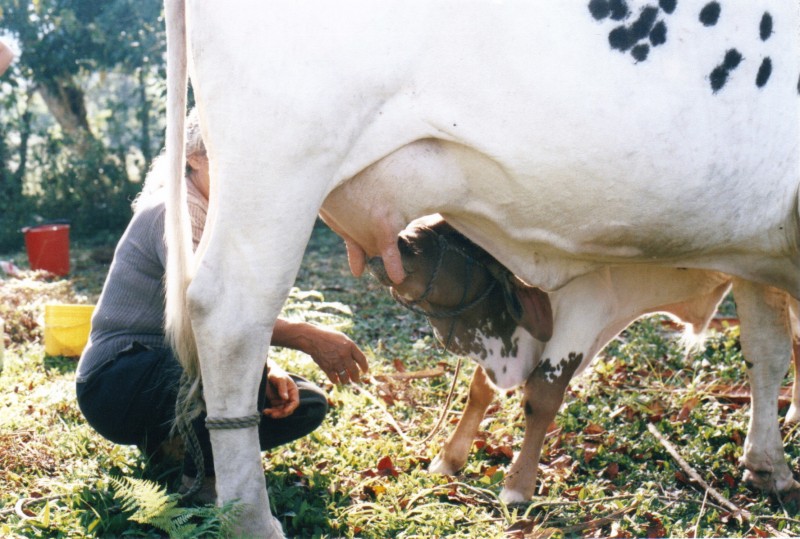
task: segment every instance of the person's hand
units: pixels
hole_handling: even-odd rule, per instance
[[[304,350],[317,364],[332,382],[342,384],[359,381],[361,375],[368,371],[368,363],[364,354],[352,340],[344,334],[338,331],[311,325],[315,329],[308,336],[309,342]]]
[[[14,54],[8,45],[7,45],[2,41],[0,41],[0,77],[4,74],[13,61],[14,59]]]
[[[282,369],[270,361],[267,378],[266,391],[266,396],[268,407],[262,410],[263,414],[273,419],[281,419],[289,416],[296,410],[299,405],[299,391],[293,379]]]

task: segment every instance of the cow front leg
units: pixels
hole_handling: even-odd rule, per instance
[[[257,406],[259,387],[268,352],[272,329],[297,273],[319,206],[320,196],[303,190],[314,187],[282,177],[280,185],[272,185],[263,178],[280,177],[270,171],[270,163],[212,160],[212,196],[218,177],[229,183],[224,194],[212,199],[208,223],[198,250],[197,271],[187,291],[189,311],[197,346],[212,448],[218,503],[237,502],[243,510],[238,517],[234,536],[284,538],[280,524],[272,517],[261,459],[257,426],[261,416]],[[231,132],[221,127],[212,132]],[[234,427],[231,420],[242,420]],[[217,419],[219,428],[211,428]]]
[[[792,338],[789,320],[789,296],[785,292],[762,285],[736,279],[734,283],[734,293],[741,324],[741,342],[752,393],[752,409],[742,462],[746,469],[744,478],[747,483],[761,490],[769,492],[781,492],[798,488],[786,461],[778,419],[778,397],[782,381],[788,369],[792,348]]]
[[[447,475],[453,475],[465,465],[473,442],[478,432],[480,424],[495,395],[494,387],[490,384],[484,369],[479,365],[475,370],[471,381],[469,395],[465,409],[455,430],[446,442],[437,456],[430,465],[428,469],[429,472]]]
[[[548,428],[555,418],[562,403],[566,389],[573,375],[581,363],[583,356],[579,354],[570,354],[556,366],[548,359],[543,360],[527,380],[522,403],[525,416],[526,427],[522,446],[506,478],[505,486],[500,495],[500,499],[506,503],[523,503],[528,501],[534,494],[543,442]]]
[[[251,309],[241,308],[243,299],[233,292],[217,297],[213,310],[207,310],[207,302],[192,296],[192,291],[206,290],[205,272],[199,272],[189,291],[189,302],[199,352],[204,396],[208,417],[207,421],[213,452],[214,473],[219,504],[234,500],[242,504],[239,533],[251,536],[275,538],[283,536],[280,524],[275,522],[271,514],[261,461],[257,426],[260,418],[257,408],[257,395],[269,338],[269,327],[264,324],[252,324],[238,316],[243,310],[252,313]],[[250,425],[227,429],[226,423],[234,418]],[[222,428],[211,428],[215,419],[220,423]],[[222,334],[218,330],[222,327],[226,328]]]

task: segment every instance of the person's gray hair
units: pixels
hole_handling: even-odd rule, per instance
[[[132,202],[132,208],[135,213],[142,204],[144,200],[148,200],[165,186],[167,181],[167,169],[164,150],[154,160],[147,174],[141,191]],[[193,156],[206,156],[206,149],[202,137],[196,108],[192,108],[187,116],[185,126],[185,147],[187,160]],[[190,169],[187,161],[187,174]]]
[[[185,128],[186,132],[185,139],[186,158],[193,156],[206,156],[206,149],[202,138],[197,110],[196,108],[192,108],[187,116]]]

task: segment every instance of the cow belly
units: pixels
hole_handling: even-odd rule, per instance
[[[323,207],[326,219],[338,231],[364,247],[369,256],[378,256],[385,250],[375,232],[393,229],[398,232],[415,218],[440,212],[453,226],[529,283],[551,291],[596,268],[598,264],[653,263],[717,270],[793,290],[797,288],[798,265],[796,220],[791,216],[797,195],[793,191],[740,189],[729,183],[731,191],[715,189],[711,180],[704,189],[685,190],[677,179],[673,185],[648,182],[639,185],[631,178],[616,181],[618,192],[605,194],[580,193],[575,184],[555,181],[565,172],[550,171],[554,179],[513,177],[498,162],[471,148],[450,142],[429,139],[414,142],[387,156],[329,194]],[[564,193],[545,193],[554,184],[562,185]],[[785,186],[788,182],[774,181],[772,185]],[[587,188],[598,185],[584,181]]]

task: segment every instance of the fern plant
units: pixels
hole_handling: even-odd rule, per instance
[[[138,523],[152,526],[168,534],[170,539],[185,539],[203,537],[228,537],[234,521],[240,511],[235,504],[227,504],[222,507],[205,506],[201,507],[183,507],[179,506],[180,498],[179,494],[168,494],[165,488],[155,482],[136,478],[124,477],[121,479],[109,478],[114,490],[114,496],[122,505],[123,512],[132,512],[129,519]]]

